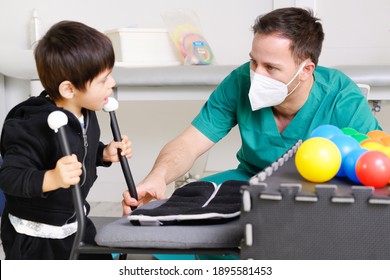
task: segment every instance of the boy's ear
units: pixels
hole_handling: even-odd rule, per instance
[[[75,89],[73,85],[70,81],[63,81],[59,86],[59,91],[62,97],[66,99],[70,99],[74,97],[75,91]]]

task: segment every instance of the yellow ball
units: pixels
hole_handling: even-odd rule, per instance
[[[363,141],[360,144],[361,147],[368,150],[373,150],[380,151],[384,146],[378,141],[380,140],[368,139]]]
[[[322,183],[332,179],[336,175],[340,168],[342,160],[341,154],[337,146],[329,139],[319,137],[315,137],[304,141],[297,151],[295,159],[296,168],[302,177],[309,181],[316,183]]]
[[[385,154],[390,158],[390,147],[387,146],[383,146],[379,151],[383,152]]]

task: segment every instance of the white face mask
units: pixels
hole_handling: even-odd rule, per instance
[[[258,110],[262,108],[274,106],[281,104],[285,100],[289,94],[293,93],[300,83],[300,81],[292,91],[288,93],[288,87],[293,80],[297,77],[306,64],[304,62],[292,79],[287,84],[263,75],[256,73],[251,69],[250,70],[251,86],[249,92],[249,99],[252,107],[252,111]]]

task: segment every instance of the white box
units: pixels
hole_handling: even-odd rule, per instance
[[[112,41],[116,59],[116,65],[120,65],[132,67],[153,66],[170,66],[182,64],[183,59],[180,53],[173,43],[169,36],[168,30],[163,29],[131,28],[121,28],[107,31],[105,33]]]

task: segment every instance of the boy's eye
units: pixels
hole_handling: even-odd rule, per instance
[[[103,82],[101,83],[106,83],[108,80],[109,76],[104,77],[101,81]]]

